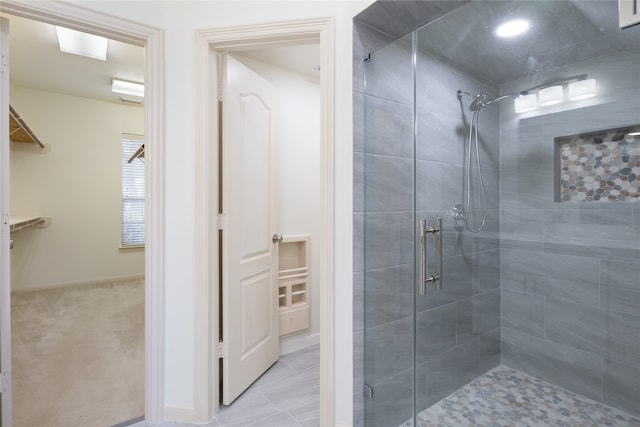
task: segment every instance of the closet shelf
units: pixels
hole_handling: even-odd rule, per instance
[[[15,142],[32,143],[37,144],[41,148],[45,148],[44,144],[39,140],[12,106],[9,106],[10,110],[9,116],[10,126],[10,140]]]
[[[52,223],[51,217],[25,216],[15,217],[12,216],[10,219],[10,233],[14,233],[19,232],[26,229],[38,226],[41,227],[47,227]]]

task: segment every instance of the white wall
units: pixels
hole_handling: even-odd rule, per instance
[[[281,351],[298,347],[319,338],[316,334],[320,331],[319,307],[320,285],[318,270],[320,263],[321,203],[320,158],[320,92],[319,79],[244,57],[234,55],[243,63],[276,87],[279,95],[278,127],[279,213],[279,224],[278,233],[284,235],[311,234],[311,326],[309,330],[281,338]]]
[[[11,143],[11,215],[32,215],[52,217],[53,222],[48,228],[35,228],[12,234],[15,244],[11,253],[12,287],[15,291],[144,275],[144,251],[127,252],[119,250],[121,231],[121,137],[123,132],[142,134],[144,129],[144,108],[121,105],[13,86],[10,93],[11,104],[43,143],[52,147],[46,154],[22,150],[24,143]]]
[[[352,159],[352,17],[370,4],[371,0],[359,1],[153,1],[127,2],[73,0],[81,6],[163,29],[165,46],[165,160],[165,198],[166,248],[165,283],[166,288],[165,325],[165,406],[173,408],[182,408],[187,412],[194,407],[194,377],[199,374],[194,370],[194,279],[195,275],[194,256],[196,237],[194,232],[195,204],[195,123],[194,50],[195,30],[329,16],[335,17],[335,112],[335,247],[334,257],[335,277],[335,396],[337,424],[350,425],[352,420]]]

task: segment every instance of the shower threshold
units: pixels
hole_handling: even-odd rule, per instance
[[[640,426],[640,417],[635,417],[622,411],[564,389],[505,366],[498,366],[420,413],[417,422],[417,427],[453,427],[478,425],[487,426],[549,426],[553,425],[564,426]],[[410,419],[399,427],[412,427],[413,423]]]

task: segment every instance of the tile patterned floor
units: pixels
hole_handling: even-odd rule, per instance
[[[204,427],[319,427],[319,346],[315,345],[284,355],[231,405],[222,407],[213,421]],[[191,427],[191,424],[164,423],[160,427]],[[130,427],[141,427],[146,426],[145,422],[139,422]]]
[[[640,427],[640,419],[603,404],[581,396],[509,368],[501,366],[490,371],[419,414],[418,427],[464,427],[471,426],[494,427],[599,427],[605,426],[620,427]],[[256,426],[265,427],[311,426],[319,427],[319,411],[318,368],[317,345],[283,357],[231,406],[222,408],[215,420],[204,427]],[[160,427],[193,427],[189,424],[165,423]],[[412,422],[408,421],[401,427],[411,427]],[[131,427],[142,427],[146,425],[141,422]]]
[[[471,426],[501,427],[506,426],[523,427],[527,426],[536,427],[558,426],[569,427],[597,427],[606,426],[625,427],[640,426],[640,419],[608,406],[568,391],[504,366],[500,366],[483,375],[421,413],[418,420],[418,427],[448,427]]]

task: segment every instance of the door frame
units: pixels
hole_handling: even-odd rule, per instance
[[[217,215],[219,211],[219,164],[218,141],[219,125],[218,82],[219,70],[218,54],[245,50],[305,43],[320,43],[320,120],[322,219],[320,266],[318,270],[320,287],[320,425],[334,425],[334,286],[334,136],[335,132],[334,75],[334,17],[320,18],[201,30],[196,31],[196,235],[205,236],[197,241],[195,265],[196,269],[195,305],[195,340],[196,344],[195,363],[195,416],[200,423],[210,420],[218,410],[220,373],[218,368],[219,306],[219,259]]]
[[[11,318],[10,243],[10,219],[7,214],[10,212],[9,199],[10,178],[9,169],[10,162],[9,155],[9,105],[8,100],[3,97],[0,106],[0,128],[3,132],[0,136],[0,254],[0,425],[7,424],[12,425],[12,408],[11,357],[12,353],[11,340]],[[10,26],[8,18],[0,17],[0,51],[2,55],[0,65],[0,93],[6,93],[9,89],[9,81],[8,66],[10,62],[9,41]]]
[[[145,420],[150,424],[157,424],[163,421],[164,388],[164,187],[164,42],[162,30],[84,8],[65,2],[26,2],[11,0],[1,0],[0,11],[17,16],[98,35],[122,42],[143,47],[145,54],[145,88],[144,125],[146,145],[145,158],[145,226],[146,232],[145,241]],[[3,91],[3,97],[8,95]]]

